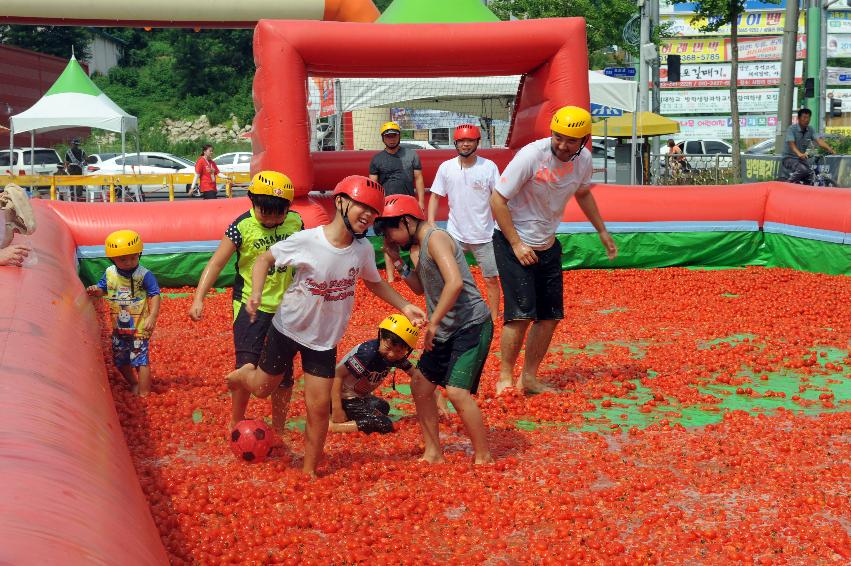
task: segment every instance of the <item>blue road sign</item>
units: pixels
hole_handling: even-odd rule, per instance
[[[590,107],[590,112],[592,116],[601,117],[605,118],[608,117],[615,117],[623,115],[623,110],[598,104],[591,103]]]
[[[611,77],[635,77],[637,73],[636,69],[632,67],[609,67],[604,69],[604,74]]]
[[[839,77],[839,81],[842,82],[851,82],[851,75],[847,74],[840,74]]]

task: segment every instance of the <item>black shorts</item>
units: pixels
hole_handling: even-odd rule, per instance
[[[203,200],[216,199],[217,199],[217,190],[210,190],[208,191],[202,191],[201,194]]]
[[[556,239],[553,245],[546,250],[536,251],[538,262],[530,266],[523,266],[516,257],[511,246],[501,231],[495,229],[493,239],[494,251],[504,298],[504,320],[508,322],[516,320],[560,320],[564,318],[562,269],[561,260],[562,252],[561,243]]]
[[[390,410],[390,406],[388,402],[373,395],[369,395],[362,398],[342,399],[342,406],[348,418],[356,422],[359,431],[369,434],[369,433],[376,432],[383,434],[393,432],[393,425],[392,421],[388,416]]]
[[[236,370],[248,363],[257,366],[263,351],[265,340],[273,318],[275,314],[258,311],[254,322],[250,322],[250,316],[245,309],[245,305],[240,303],[233,324],[233,335],[235,350]]]
[[[318,377],[333,379],[335,375],[337,349],[317,351],[301,345],[277,330],[274,325],[270,325],[266,339],[266,343],[259,362],[259,368],[271,375],[283,375],[282,385],[290,388],[293,384],[293,361],[296,354],[300,352],[303,371]]]
[[[467,390],[475,395],[493,336],[493,323],[489,316],[484,322],[460,329],[448,339],[442,342],[435,341],[432,350],[423,352],[417,366],[425,378],[435,385],[446,387],[451,386]]]

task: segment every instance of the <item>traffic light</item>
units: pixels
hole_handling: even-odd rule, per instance
[[[836,98],[832,98],[830,101],[830,111],[832,117],[842,117],[842,101]]]
[[[804,98],[813,98],[815,95],[815,85],[814,78],[806,78],[804,86]]]
[[[667,82],[680,82],[681,78],[681,65],[681,55],[667,55],[667,65],[668,73]]]

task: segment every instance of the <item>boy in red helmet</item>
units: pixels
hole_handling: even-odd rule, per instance
[[[406,195],[394,195],[385,199],[384,212],[375,227],[376,233],[385,235],[385,250],[396,262],[400,261],[399,249],[411,250],[415,264],[414,269],[403,268],[401,275],[407,285],[416,293],[425,295],[429,319],[425,331],[424,350],[417,367],[420,373],[413,375],[411,385],[425,444],[422,459],[430,464],[444,461],[439,439],[437,406],[434,395],[437,386],[443,387],[465,426],[472,443],[474,464],[493,462],[488,446],[486,430],[479,408],[474,398],[492,338],[493,324],[490,311],[474,282],[460,245],[446,232],[425,221],[425,216],[414,198]]]
[[[416,324],[422,324],[424,312],[408,302],[380,277],[376,268],[373,248],[363,237],[384,208],[384,191],[380,184],[362,176],[348,176],[335,187],[334,198],[337,213],[330,224],[298,232],[277,243],[256,259],[252,272],[252,291],[245,308],[253,320],[262,301],[262,292],[267,274],[272,268],[289,266],[295,269],[293,280],[274,316],[257,369],[249,363],[227,376],[229,387],[236,392],[241,389],[264,399],[285,379],[291,386],[293,375],[293,361],[296,353],[300,353],[303,370],[307,421],[303,472],[315,477],[328,429],[332,386],[336,367],[336,349],[352,313],[356,283],[360,277],[372,293],[403,313]]]
[[[497,320],[499,309],[500,287],[492,240],[495,224],[490,205],[490,197],[499,178],[499,172],[495,162],[476,155],[481,138],[480,128],[471,124],[462,124],[455,128],[453,137],[458,156],[444,162],[439,167],[432,185],[428,209],[428,222],[434,223],[441,198],[448,197],[449,213],[446,230],[459,244],[464,252],[471,252],[480,268],[487,292],[487,299],[493,320]]]

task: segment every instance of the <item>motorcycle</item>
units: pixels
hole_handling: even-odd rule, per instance
[[[806,162],[809,168],[807,175],[795,181],[789,181],[792,174],[787,172],[781,180],[796,184],[819,187],[836,187],[836,182],[827,172],[828,167],[823,163],[825,155],[813,154],[808,153]]]

